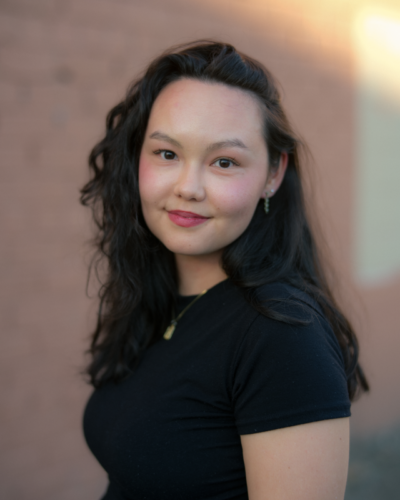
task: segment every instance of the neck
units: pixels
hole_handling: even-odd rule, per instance
[[[204,290],[212,287],[227,278],[226,274],[222,269],[220,263],[221,252],[213,254],[198,256],[175,254],[175,258],[176,262],[179,280],[179,295],[195,295],[199,294]]]

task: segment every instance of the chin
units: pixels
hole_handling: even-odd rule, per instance
[[[174,240],[162,241],[166,248],[175,254],[185,255],[192,256],[199,256],[214,253],[223,249],[212,245],[204,245],[204,241],[202,242],[184,241],[186,242]]]

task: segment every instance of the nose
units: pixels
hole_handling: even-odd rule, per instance
[[[186,200],[202,201],[205,197],[205,191],[201,166],[194,163],[188,163],[183,165],[174,188],[174,194]]]

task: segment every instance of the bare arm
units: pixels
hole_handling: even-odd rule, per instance
[[[321,421],[259,433],[243,435],[241,437],[249,496],[249,500],[343,500],[345,491],[348,467],[349,447],[349,418],[344,418]]]

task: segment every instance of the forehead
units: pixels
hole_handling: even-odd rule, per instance
[[[172,128],[175,133],[181,133],[192,130],[208,135],[219,134],[231,134],[247,136],[256,135],[262,138],[263,122],[263,116],[260,104],[256,96],[247,91],[220,83],[208,82],[186,78],[171,83],[164,88],[154,102],[149,119],[149,129],[163,127]]]

